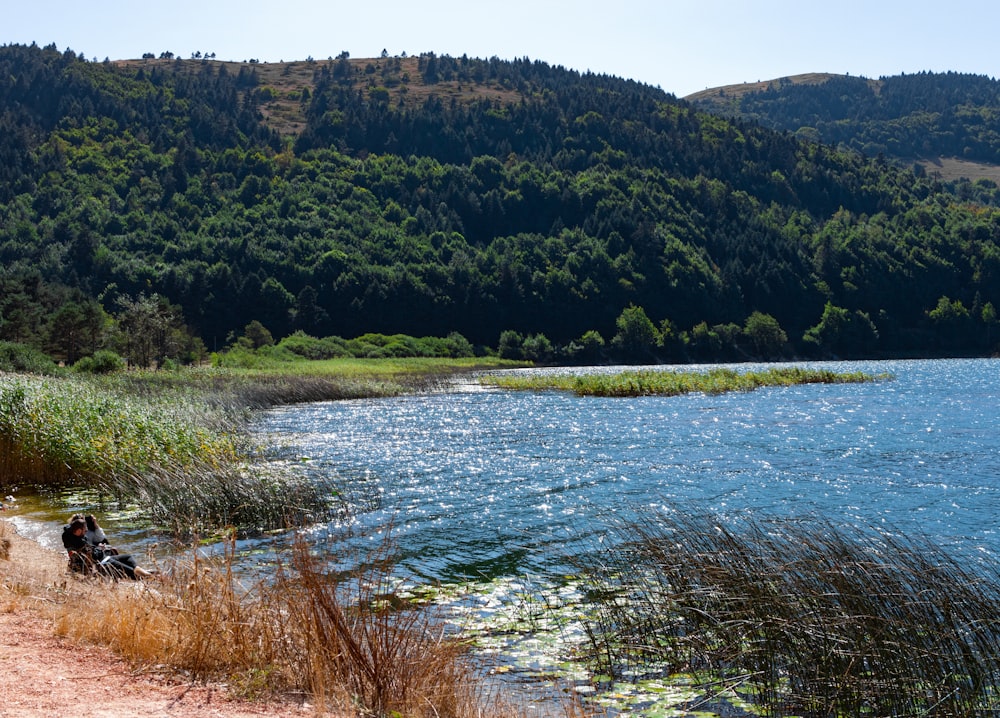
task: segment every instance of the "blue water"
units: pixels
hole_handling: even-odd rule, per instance
[[[581,398],[561,393],[518,393],[469,387],[449,393],[285,407],[264,414],[254,427],[282,460],[295,459],[305,470],[339,478],[353,510],[346,527],[357,542],[370,542],[391,522],[400,568],[416,579],[450,581],[558,570],[573,556],[596,547],[619,520],[657,510],[706,512],[725,517],[819,517],[840,525],[873,525],[896,531],[918,533],[960,553],[1000,555],[1000,430],[1000,360],[942,360],[823,364],[839,371],[891,372],[894,379],[875,383],[768,388],[749,393],[617,399]],[[344,522],[312,530],[315,545],[343,557]]]

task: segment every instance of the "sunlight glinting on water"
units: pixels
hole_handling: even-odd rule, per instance
[[[562,566],[570,556],[593,547],[611,522],[656,508],[733,515],[818,516],[842,523],[860,522],[923,532],[947,542],[976,544],[1000,552],[992,523],[1000,504],[1000,440],[992,429],[1000,415],[997,398],[998,362],[993,360],[896,362],[832,365],[836,369],[893,373],[895,380],[872,384],[814,385],[729,394],[621,399],[580,398],[563,393],[479,391],[289,407],[269,413],[259,425],[287,455],[307,457],[306,469],[344,477],[345,495],[370,508],[375,493],[378,509],[355,511],[354,525],[373,531],[392,522],[402,565],[417,575],[437,581],[508,575]]]

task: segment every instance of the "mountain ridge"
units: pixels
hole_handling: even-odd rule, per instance
[[[378,84],[368,84],[369,89],[385,89],[390,102],[416,104],[433,94],[459,98],[465,101],[482,98],[511,102],[521,99],[521,95],[496,83],[464,83],[450,79],[442,79],[427,84],[421,63],[427,56],[388,56],[372,58],[353,58],[342,56],[321,61],[310,59],[271,63],[251,61],[225,61],[212,58],[185,59],[173,58],[144,58],[111,61],[112,65],[126,69],[165,67],[181,67],[192,73],[200,72],[207,66],[217,68],[224,66],[233,74],[243,69],[251,69],[258,75],[260,87],[271,88],[275,91],[263,97],[260,107],[265,122],[285,136],[297,136],[305,127],[305,117],[302,107],[302,90],[314,91],[316,84],[315,72],[325,64],[346,65],[353,75],[365,81],[378,80]]]

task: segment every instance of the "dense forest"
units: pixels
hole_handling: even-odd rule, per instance
[[[70,363],[109,346],[140,363],[223,348],[253,325],[273,337],[352,337],[366,333],[467,338],[475,347],[546,361],[670,361],[792,357],[986,354],[997,350],[1000,295],[1000,190],[991,182],[947,184],[847,148],[812,142],[744,120],[715,117],[648,85],[529,60],[506,61],[436,56],[312,60],[275,66],[163,55],[125,63],[87,61],[73,51],[13,45],[0,50],[0,340],[29,345]],[[139,352],[134,346],[144,317],[157,316],[175,340]]]
[[[790,131],[802,138],[847,147],[874,157],[880,154],[905,159],[949,157],[1000,165],[1000,81],[981,75],[921,72],[872,80],[848,76],[821,76],[820,81],[798,83],[788,77],[766,83],[760,91],[739,92],[734,88],[699,93],[690,100],[697,106],[723,115],[738,116],[775,129]]]

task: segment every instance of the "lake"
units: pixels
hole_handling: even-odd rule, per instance
[[[659,509],[705,512],[725,517],[822,517],[837,524],[863,524],[922,534],[961,553],[1000,555],[1000,359],[814,363],[838,371],[890,372],[894,379],[873,383],[769,388],[748,393],[632,398],[584,398],[556,392],[507,392],[466,384],[448,392],[384,399],[329,402],[283,407],[261,414],[251,428],[269,460],[327,477],[337,476],[349,517],[310,528],[309,538],[338,561],[349,562],[343,541],[362,549],[377,541],[391,523],[401,572],[416,580],[445,583],[565,569],[568,558],[595,547],[613,524]],[[71,497],[23,497],[18,510],[8,513],[22,533],[53,547],[59,546],[58,530],[77,506]],[[142,551],[149,540],[144,527],[106,510],[102,522],[120,544]],[[263,549],[281,538],[241,542],[245,548]],[[660,367],[691,372],[705,367]],[[767,365],[734,365],[747,371]]]
[[[254,427],[262,442],[276,448],[271,457],[311,471],[341,477],[345,501],[352,507],[350,520],[311,531],[318,546],[337,538],[333,553],[342,557],[346,522],[351,538],[363,546],[391,522],[400,570],[417,580],[453,582],[565,569],[568,559],[599,544],[610,526],[636,515],[662,509],[717,513],[720,517],[821,517],[836,524],[864,524],[923,534],[960,552],[1000,553],[996,523],[1000,508],[1000,361],[979,359],[822,363],[837,371],[889,372],[895,378],[868,384],[810,385],[713,396],[585,398],[554,392],[515,393],[469,386],[447,393],[285,407],[264,413]]]

